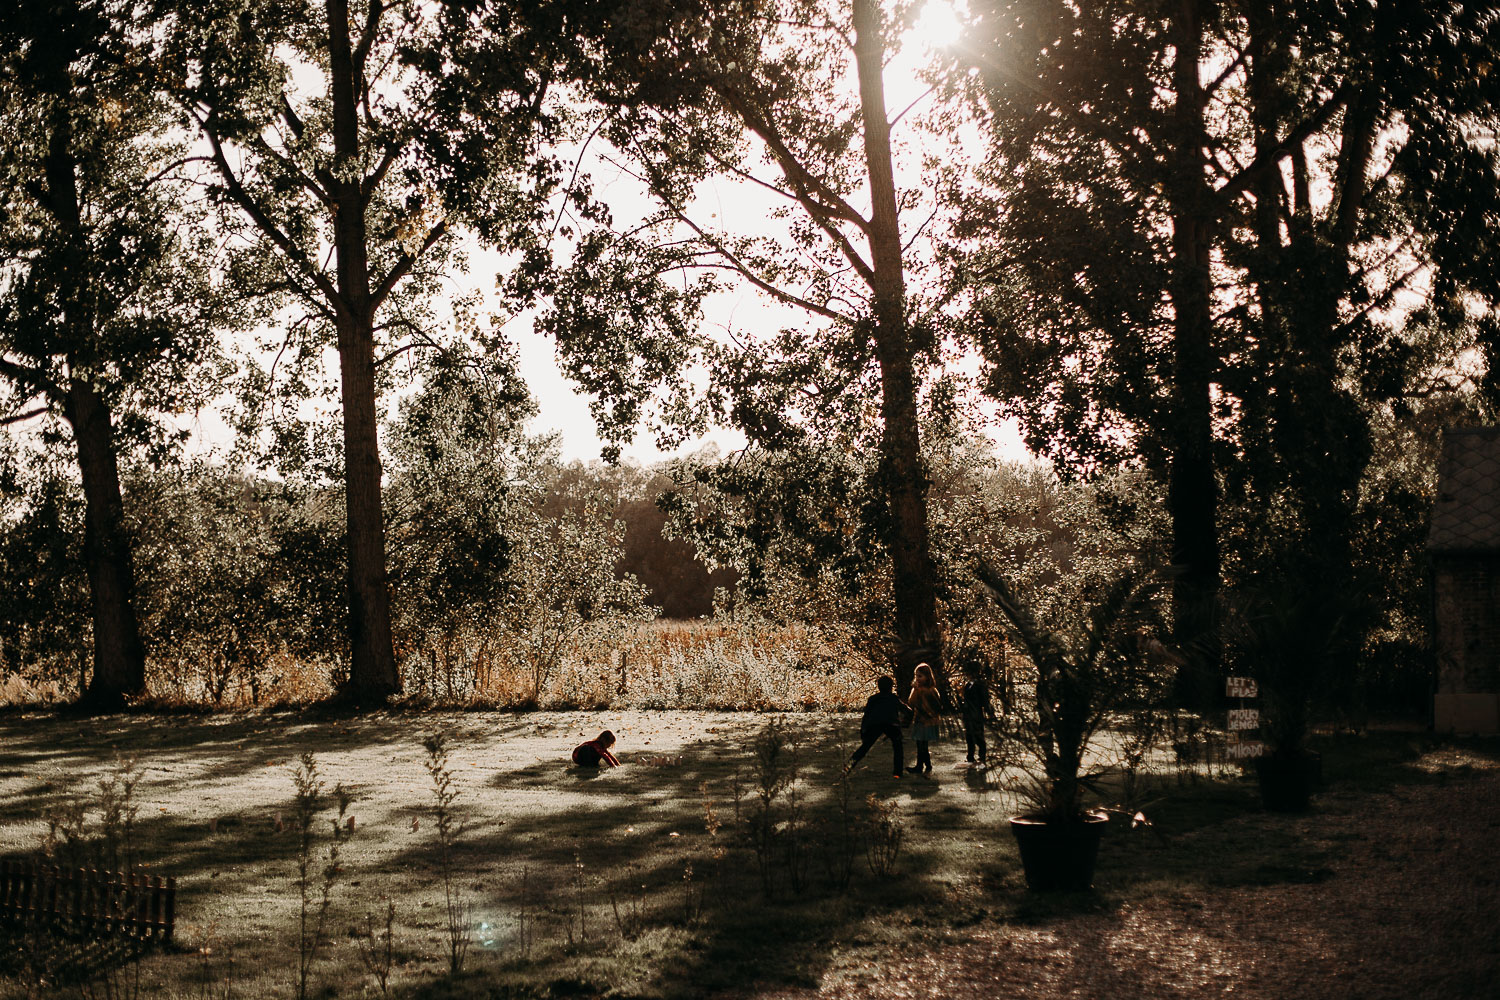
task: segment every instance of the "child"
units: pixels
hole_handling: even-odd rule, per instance
[[[940,719],[941,701],[931,666],[925,663],[917,664],[912,690],[909,697],[913,720],[912,736],[917,748],[917,762],[913,770],[930,774],[933,770],[929,749],[930,742],[937,738]]]
[[[609,751],[616,741],[614,734],[606,729],[596,739],[584,742],[572,751],[572,760],[575,765],[594,768],[619,766],[620,761]]]
[[[846,774],[858,763],[881,736],[886,736],[892,744],[894,757],[894,776],[900,778],[904,771],[904,752],[901,725],[902,716],[910,713],[909,706],[893,693],[894,679],[888,676],[882,676],[877,679],[877,693],[868,699],[861,723],[861,744],[854,752],[844,770]]]
[[[983,676],[983,668],[979,663],[971,662],[966,669],[968,677],[962,691],[962,715],[967,748],[966,760],[971,763],[977,762],[985,763],[988,754],[984,730],[986,718],[993,717],[987,685]]]

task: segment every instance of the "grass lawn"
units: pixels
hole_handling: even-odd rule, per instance
[[[139,772],[133,844],[150,871],[178,877],[177,940],[142,962],[140,996],[296,996],[298,908],[292,770],[300,754],[312,752],[326,789],[340,782],[353,793],[354,832],[343,846],[328,917],[329,940],[311,971],[309,996],[380,995],[361,958],[360,937],[388,899],[396,905],[390,994],[409,998],[571,996],[670,997],[788,995],[838,988],[861,996],[895,959],[1077,920],[1105,920],[1158,903],[1319,884],[1342,875],[1344,841],[1321,817],[1357,813],[1363,801],[1469,780],[1500,757],[1493,744],[1442,745],[1406,731],[1324,739],[1325,772],[1331,786],[1311,817],[1294,820],[1261,814],[1252,783],[1230,773],[1185,778],[1169,765],[1160,767],[1146,796],[1150,828],[1111,823],[1094,892],[1045,898],[1026,893],[1005,819],[1016,807],[991,774],[962,767],[962,740],[935,744],[933,777],[891,778],[889,748],[880,743],[853,776],[849,823],[864,824],[870,795],[894,811],[903,833],[895,875],[877,877],[860,848],[847,889],[836,887],[844,820],[833,791],[858,721],[850,715],[632,712],[329,715],[320,712],[82,718],[34,713],[0,714],[0,853],[13,858],[33,852],[48,831],[45,817],[73,803],[96,801],[98,783],[132,756]],[[748,831],[757,804],[754,743],[772,717],[797,743],[803,862],[774,857],[770,900]],[[444,883],[422,738],[446,732],[462,828],[453,854],[454,886],[475,929],[463,974],[449,975]],[[625,767],[592,775],[568,766],[570,747],[605,728],[614,730]],[[39,992],[24,940],[13,940],[0,983],[0,998]],[[316,850],[326,851],[332,808],[318,821]]]

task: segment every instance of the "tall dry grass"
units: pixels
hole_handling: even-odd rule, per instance
[[[500,638],[480,626],[444,636],[440,642],[397,642],[406,652],[401,665],[405,698],[414,704],[505,709],[632,708],[726,710],[850,710],[862,705],[878,667],[848,634],[801,624],[741,618],[692,621],[659,620],[610,630],[604,637],[582,633],[565,643],[560,662],[539,692],[530,666],[508,652]],[[333,658],[303,658],[282,649],[264,650],[235,662],[185,649],[149,658],[145,703],[160,707],[240,708],[303,705],[326,699],[335,694],[340,664]],[[13,670],[0,663],[0,706],[56,704],[78,696],[76,674]]]

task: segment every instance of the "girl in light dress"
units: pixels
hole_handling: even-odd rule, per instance
[[[929,749],[930,742],[937,738],[941,707],[941,701],[931,666],[925,662],[917,665],[908,703],[913,713],[912,737],[917,749],[917,761],[913,771],[928,774],[933,770]]]

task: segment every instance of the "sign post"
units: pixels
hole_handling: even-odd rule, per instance
[[[1238,699],[1239,707],[1228,710],[1227,728],[1235,738],[1226,748],[1227,757],[1234,760],[1243,760],[1262,756],[1264,746],[1259,739],[1246,738],[1246,734],[1259,729],[1259,712],[1257,708],[1245,706],[1245,701],[1258,697],[1258,686],[1255,678],[1239,677],[1228,677],[1226,681],[1226,696]]]

